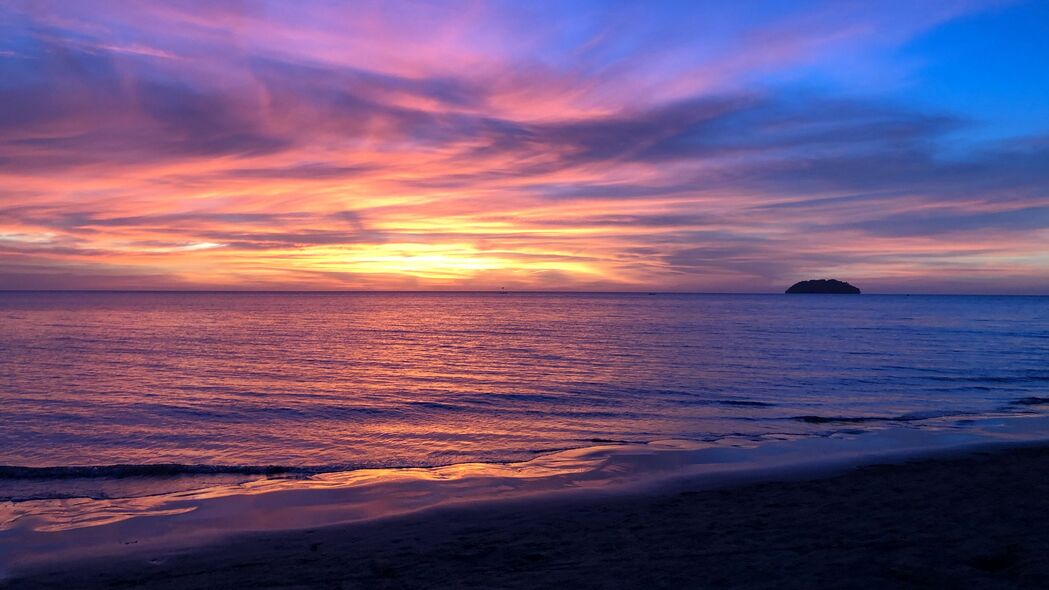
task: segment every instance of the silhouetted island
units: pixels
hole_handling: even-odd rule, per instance
[[[786,294],[861,294],[860,289],[846,282],[830,279],[820,279],[818,280],[807,280],[796,283],[786,290]]]

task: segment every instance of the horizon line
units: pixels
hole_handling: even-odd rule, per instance
[[[0,289],[1,294],[18,293],[131,293],[154,294],[580,294],[661,295],[786,295],[785,291],[681,291],[635,290],[603,291],[599,290],[520,290],[498,289],[437,289],[415,290],[349,289],[342,290],[302,289]],[[864,291],[859,294],[891,296],[995,296],[1022,297],[1049,297],[1049,293],[994,293],[962,292],[868,292]],[[812,295],[807,292],[799,295]]]

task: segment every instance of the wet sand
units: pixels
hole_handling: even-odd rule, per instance
[[[117,559],[76,563],[8,581],[3,588],[533,588],[541,587],[748,588],[1049,588],[1049,447],[1005,449],[891,465],[861,467],[829,478],[761,483],[716,490],[677,489],[613,496],[572,496],[559,499],[486,503],[471,507],[450,507],[377,521],[294,532],[264,533],[176,554],[144,553]]]

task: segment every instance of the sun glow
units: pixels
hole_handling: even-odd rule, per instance
[[[535,254],[530,257],[523,257],[518,253],[497,254],[479,249],[469,243],[436,244],[414,243],[400,243],[326,249],[303,255],[285,254],[298,260],[300,269],[321,272],[336,272],[383,276],[400,276],[423,280],[446,281],[470,280],[485,276],[524,277],[531,273],[552,271],[605,277],[601,271],[585,263],[559,260],[557,254]]]

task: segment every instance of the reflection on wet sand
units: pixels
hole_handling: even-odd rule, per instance
[[[0,515],[0,547],[8,568],[138,549],[171,549],[199,545],[228,535],[255,531],[297,529],[368,520],[450,505],[570,493],[613,493],[681,480],[713,486],[773,475],[778,477],[990,443],[1015,443],[1049,439],[1049,419],[1043,417],[990,419],[968,422],[964,428],[946,427],[940,430],[893,428],[865,434],[789,440],[759,445],[742,439],[714,444],[668,440],[642,445],[607,445],[551,453],[526,462],[502,464],[467,463],[434,468],[374,469],[322,474],[303,479],[276,478],[148,497],[105,500],[75,499],[6,503]]]

